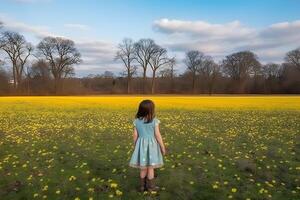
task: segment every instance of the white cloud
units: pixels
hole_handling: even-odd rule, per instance
[[[202,37],[218,39],[223,38],[247,38],[253,36],[254,30],[250,28],[244,26],[238,21],[234,21],[224,24],[213,24],[203,21],[191,21],[175,20],[171,20],[164,18],[154,22],[154,28],[159,31],[171,34],[178,33],[182,33],[189,34],[196,37]]]
[[[154,22],[153,27],[156,31],[164,34],[168,39],[166,45],[172,50],[180,52],[190,50],[199,50],[220,59],[230,53],[243,50],[251,50],[258,54],[262,62],[274,61],[278,62],[282,61],[285,53],[290,50],[300,46],[300,20],[297,21],[277,23],[260,29],[248,27],[243,25],[238,21],[234,21],[222,24],[214,24],[203,21],[189,21],[179,20],[161,19]]]
[[[110,42],[101,41],[97,40],[80,40],[76,42],[76,44],[79,50],[82,55],[84,65],[96,65],[101,66],[115,63],[114,59],[116,50],[116,45]]]
[[[3,24],[4,28],[8,30],[17,31],[21,33],[29,33],[39,38],[42,38],[48,36],[59,36],[57,35],[52,33],[48,30],[49,28],[50,27],[42,26],[34,26],[21,22],[14,20],[6,16],[7,15],[0,14],[0,21],[4,23]]]
[[[66,24],[63,25],[67,28],[74,29],[82,31],[86,31],[90,30],[90,27],[86,25],[82,24],[70,23]]]

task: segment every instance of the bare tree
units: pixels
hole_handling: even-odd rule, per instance
[[[21,83],[25,65],[29,56],[31,55],[33,50],[33,46],[25,40],[24,36],[18,33],[9,31],[5,31],[4,33],[3,31],[0,41],[0,46],[3,51],[5,51],[9,58],[12,63],[13,70],[14,88],[17,88]]]
[[[156,73],[159,68],[169,63],[170,61],[170,60],[167,55],[167,51],[166,49],[159,46],[160,45],[155,45],[154,49],[154,53],[152,54],[151,54],[149,62],[150,66],[152,70],[152,74],[151,89],[151,93],[154,94],[155,90],[155,83]]]
[[[295,66],[300,70],[300,48],[298,48],[296,49],[291,51],[286,54],[285,59],[286,62],[291,64]]]
[[[126,69],[127,83],[127,93],[129,94],[131,91],[131,82],[132,76],[136,73],[137,67],[133,65],[132,61],[133,62],[135,58],[135,49],[134,44],[132,40],[128,38],[125,38],[118,46],[119,51],[118,49],[116,56],[116,59],[121,60],[124,64]]]
[[[271,93],[278,92],[280,87],[280,77],[282,68],[280,64],[270,63],[268,63],[262,66],[262,74],[264,78],[264,92],[267,93]]]
[[[187,52],[185,57],[184,62],[185,63],[187,67],[187,71],[189,71],[192,75],[192,90],[194,94],[196,91],[195,83],[197,74],[199,70],[199,66],[202,61],[203,61],[204,55],[203,53],[199,51],[196,51],[192,50],[194,51],[189,51]]]
[[[262,71],[263,75],[266,79],[273,78],[278,78],[280,73],[281,68],[280,64],[272,63],[268,63],[262,66]]]
[[[244,92],[245,82],[247,78],[248,77],[249,77],[251,73],[255,73],[257,66],[261,66],[258,60],[256,55],[250,51],[241,51],[243,52],[239,52],[226,56],[226,57],[222,62],[223,69],[225,74],[229,76],[235,83],[234,83],[237,88],[237,92]]]
[[[207,84],[208,89],[208,93],[211,95],[213,90],[214,82],[215,84],[216,77],[219,72],[219,67],[214,61],[212,57],[208,56],[204,56],[200,58],[199,64],[198,73],[201,74]]]
[[[75,43],[71,40],[63,38],[57,37],[46,37],[37,45],[38,51],[38,55],[40,55],[49,63],[50,69],[55,81],[55,89],[56,93],[58,93],[62,79],[74,74],[74,70],[73,65],[81,63],[81,56],[79,52],[75,46]]]
[[[147,68],[149,64],[151,56],[155,52],[155,48],[156,44],[155,44],[154,40],[150,39],[140,39],[139,41],[134,44],[135,50],[135,58],[138,63],[139,63],[143,70],[143,91],[145,94],[146,90],[146,78]]]

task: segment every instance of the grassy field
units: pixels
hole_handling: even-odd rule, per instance
[[[138,184],[138,169],[129,168],[128,163],[133,150],[132,139],[132,123],[138,104],[144,97],[118,96],[104,97],[6,97],[0,98],[0,199],[77,199],[211,199],[243,199],[247,200],[270,199],[300,199],[300,96],[294,96],[206,97],[169,96],[147,97],[155,101],[157,109],[157,116],[161,121],[161,132],[169,152],[164,158],[165,166],[157,170],[157,183],[163,188],[157,194],[142,194],[135,191]]]

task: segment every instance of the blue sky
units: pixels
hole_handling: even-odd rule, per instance
[[[227,54],[240,50],[252,50],[257,54],[262,62],[281,62],[285,52],[299,46],[300,24],[300,0],[254,0],[250,1],[240,0],[181,0],[168,1],[164,0],[84,0],[1,0],[0,11],[0,21],[4,21],[5,28],[21,32],[26,36],[27,40],[35,44],[43,37],[49,35],[67,37],[74,40],[82,52],[84,62],[76,67],[77,75],[81,76],[91,73],[100,73],[109,69],[117,73],[122,70],[121,64],[113,61],[117,43],[125,37],[129,37],[135,40],[151,37],[156,40],[159,44],[168,48],[171,55],[177,55],[179,71],[183,71],[184,67],[181,61],[185,51],[193,49],[200,50],[220,61]]]

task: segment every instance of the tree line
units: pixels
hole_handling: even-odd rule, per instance
[[[69,95],[92,94],[132,94],[136,93],[153,94],[157,93],[200,94],[253,94],[265,94],[282,93],[287,94],[300,93],[300,48],[287,52],[284,58],[284,62],[280,64],[274,63],[261,64],[257,56],[252,51],[240,51],[226,56],[219,64],[210,56],[196,50],[185,52],[185,58],[180,62],[174,57],[168,55],[167,49],[155,43],[154,39],[141,39],[136,41],[126,38],[118,44],[115,60],[124,70],[119,74],[115,74],[108,69],[102,74],[92,74],[82,78],[75,77],[74,66],[82,63],[81,55],[74,42],[68,39],[59,37],[45,37],[35,46],[26,41],[25,37],[19,33],[5,30],[1,30],[0,35],[0,95]],[[185,66],[185,73],[178,74],[176,68]],[[3,68],[5,62],[9,69]]]

